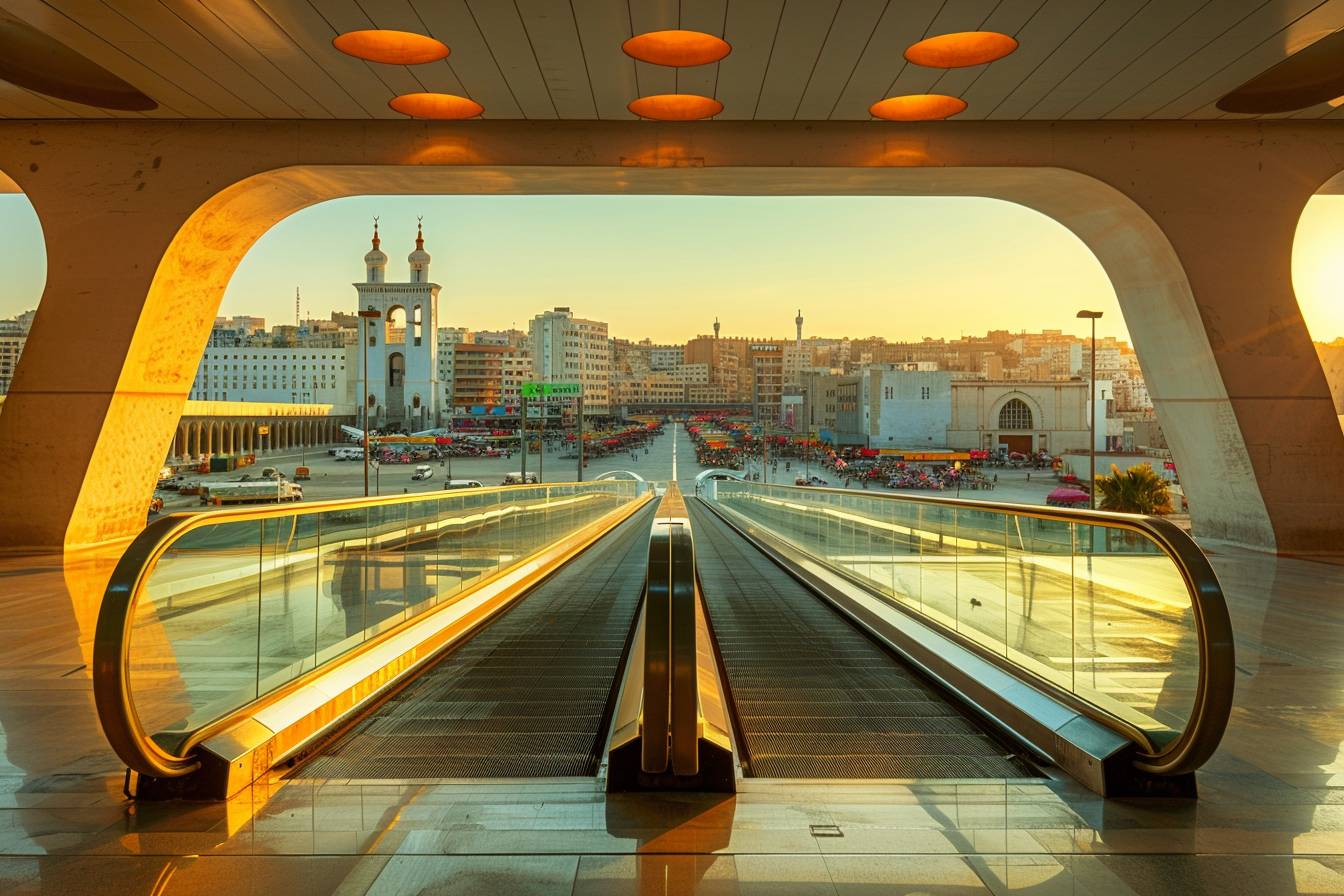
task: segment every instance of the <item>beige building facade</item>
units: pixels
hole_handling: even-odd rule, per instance
[[[977,380],[954,380],[951,384],[951,418],[947,434],[948,447],[961,450],[982,449],[998,452],[1005,449],[1026,454],[1042,451],[1057,454],[1073,449],[1086,449],[1089,438],[1088,412],[1089,404],[1089,385],[1083,381],[998,382]],[[1102,429],[1103,412],[1098,410],[1098,428]]]

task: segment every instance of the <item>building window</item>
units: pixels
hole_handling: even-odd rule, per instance
[[[1013,398],[1006,403],[1000,410],[998,418],[998,428],[1009,430],[1023,430],[1033,428],[1032,414],[1028,406],[1021,399]]]
[[[926,400],[931,399],[931,387],[925,386],[921,388],[921,399]]]

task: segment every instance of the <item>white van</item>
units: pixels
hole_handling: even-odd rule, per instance
[[[455,479],[446,481],[444,485],[444,490],[451,490],[480,488],[484,487],[480,481],[463,479]]]

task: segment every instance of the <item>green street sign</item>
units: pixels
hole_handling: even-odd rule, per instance
[[[547,383],[525,382],[521,384],[520,390],[522,397],[530,399],[545,397],[577,397],[581,395],[581,385],[577,383]]]

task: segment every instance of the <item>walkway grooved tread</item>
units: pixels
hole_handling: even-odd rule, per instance
[[[1027,767],[898,659],[878,645],[695,500],[691,504],[697,564],[709,617],[721,653],[752,776],[792,778],[1003,778],[1030,776]]]
[[[458,646],[299,770],[297,777],[369,779],[566,777],[595,775],[598,762],[597,740],[605,735],[608,702],[625,644],[644,585],[650,512],[642,510],[518,601],[469,640]]]

